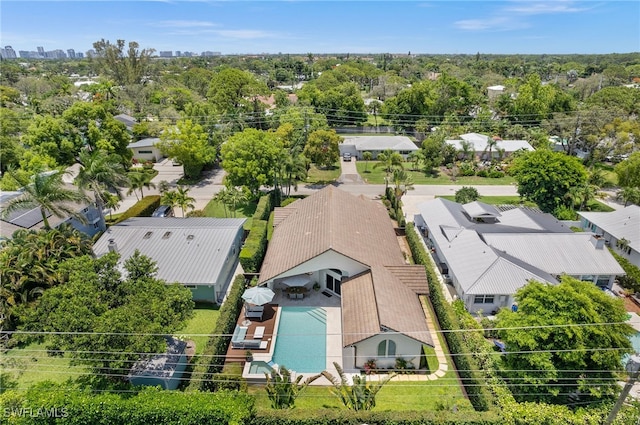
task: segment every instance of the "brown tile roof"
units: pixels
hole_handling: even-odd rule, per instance
[[[401,265],[405,264],[392,224],[383,205],[360,197],[356,197],[331,185],[308,197],[283,208],[296,210],[279,223],[271,239],[260,273],[260,281],[264,282],[328,250],[332,250],[369,266],[374,264],[389,265]],[[274,217],[281,217],[282,212],[277,208]]]
[[[421,266],[406,265],[391,222],[383,205],[362,197],[356,197],[332,186],[328,186],[309,197],[295,202],[287,207],[276,209],[274,224],[277,223],[260,272],[260,281],[265,282],[329,250],[337,252],[369,267],[370,272],[343,281],[342,294],[343,342],[346,346],[375,335],[384,328],[404,333],[420,341],[432,345],[422,309],[417,294],[426,293],[426,274]]]

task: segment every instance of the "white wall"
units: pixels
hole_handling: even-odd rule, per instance
[[[355,367],[362,368],[367,360],[372,359],[376,359],[377,366],[383,368],[394,368],[395,364],[396,358],[400,357],[404,358],[413,365],[416,369],[419,368],[423,343],[417,341],[402,334],[391,332],[384,332],[367,339],[356,344],[356,352]],[[392,357],[386,357],[382,358],[378,357],[378,344],[385,339],[392,340],[396,343],[396,354]]]

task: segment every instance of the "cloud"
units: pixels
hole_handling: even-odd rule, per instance
[[[182,28],[205,27],[213,27],[217,25],[211,22],[206,21],[188,20],[166,20],[150,24],[150,25],[158,27],[173,28]]]
[[[521,2],[523,1],[514,2],[514,5],[503,9],[507,12],[511,12],[526,15],[550,14],[567,13],[575,13],[583,11],[587,9],[573,6],[574,2],[572,1],[565,1],[555,0],[557,1],[537,2]]]
[[[528,28],[531,25],[527,23],[511,17],[503,16],[496,16],[491,18],[481,19],[462,20],[454,22],[454,26],[459,29],[467,31],[505,31]]]

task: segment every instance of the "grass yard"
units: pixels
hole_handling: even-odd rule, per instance
[[[411,163],[404,163],[403,165],[406,171],[412,176],[414,184],[423,185],[508,185],[515,184],[515,180],[511,176],[506,176],[498,178],[489,178],[474,176],[470,176],[466,177],[462,176],[456,178],[455,181],[448,176],[441,172],[435,177],[427,176],[421,171],[410,171]],[[367,183],[374,184],[385,184],[384,180],[386,175],[385,171],[381,168],[373,168],[378,161],[358,161],[356,165],[358,172]]]
[[[234,218],[234,212],[220,202],[212,199],[207,204],[204,209],[204,213],[206,217],[225,218]],[[247,230],[251,228],[252,217],[257,207],[257,200],[246,204],[239,205],[235,211],[235,218],[245,218],[249,219],[245,223],[244,228]]]
[[[178,336],[182,337],[182,339],[189,339],[194,341],[196,345],[196,356],[203,352],[210,335],[213,331],[219,316],[219,307],[205,304],[198,304],[194,310],[194,316],[191,318],[183,329],[175,333]]]
[[[90,372],[85,366],[71,366],[68,356],[60,357],[47,356],[46,343],[42,343],[33,343],[23,347],[11,349],[1,356],[2,362],[2,373],[8,375],[8,382],[2,384],[9,386],[15,385],[17,389],[25,389],[35,384],[46,381],[51,381],[57,383],[63,383],[70,379],[75,379]]]
[[[341,173],[341,168],[339,162],[337,162],[331,167],[326,169],[322,168],[318,168],[315,164],[311,164],[311,166],[309,170],[307,180],[303,183],[310,184],[326,184],[337,180]]]

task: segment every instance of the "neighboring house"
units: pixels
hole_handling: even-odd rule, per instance
[[[158,138],[145,138],[129,144],[127,147],[133,151],[133,158],[140,161],[149,161],[158,162],[164,157],[158,146],[160,139]]]
[[[76,218],[67,217],[63,218],[58,218],[47,211],[47,218],[52,229],[63,224],[69,224],[74,228],[92,237],[98,233],[106,229],[106,223],[94,203],[86,204],[78,204],[72,203],[68,205],[73,207],[79,215],[83,217],[84,222]],[[40,208],[18,210],[4,218],[0,219],[0,237],[4,239],[10,239],[14,232],[21,229],[36,230],[42,229],[44,225]],[[22,194],[19,190],[11,192],[2,192],[0,195],[0,211],[12,199],[18,197]],[[76,188],[72,185],[66,185],[70,188]],[[87,195],[92,196],[89,192]]]
[[[127,376],[127,380],[133,385],[158,386],[168,390],[176,390],[182,380],[182,377],[188,363],[186,352],[187,343],[172,337],[167,337],[167,349],[165,353],[158,354],[139,361],[135,363]]]
[[[131,257],[136,250],[156,261],[158,268],[157,277],[170,283],[175,282],[181,283],[192,291],[194,301],[217,303],[221,302],[235,270],[244,234],[243,225],[246,219],[198,218],[139,218],[131,218],[109,228],[95,244],[93,250],[98,257],[115,250],[121,254],[121,263]]]
[[[422,234],[446,280],[451,283],[469,311],[491,312],[513,305],[515,292],[532,280],[555,284],[563,273],[582,280],[591,281],[603,288],[611,288],[617,275],[623,275],[624,271],[606,248],[603,240],[590,233],[573,233],[569,226],[550,215],[526,208],[510,208],[502,211],[492,206],[477,201],[463,205],[440,198],[417,205],[420,213],[413,220]]]
[[[266,114],[268,115],[272,114],[274,109],[276,108],[276,104],[275,95],[271,94],[270,96],[258,96],[258,100],[266,106]],[[296,94],[291,94],[287,94],[288,101],[293,105],[297,104],[298,98]]]
[[[628,260],[633,264],[640,267],[640,206],[634,205],[630,205],[622,209],[611,212],[577,212],[580,217],[583,229],[588,230],[602,237],[607,245],[611,247],[615,252]]]
[[[362,158],[362,153],[367,151],[372,153],[372,159],[376,159],[379,154],[387,150],[391,150],[400,154],[406,159],[410,153],[420,150],[418,146],[406,136],[347,136],[339,146],[341,156],[345,153],[350,153],[360,161]]]
[[[260,284],[276,290],[285,288],[296,281],[311,286],[318,283],[320,290],[341,297],[342,343],[342,359],[345,370],[362,368],[367,359],[375,359],[378,367],[394,367],[396,358],[402,357],[418,369],[423,353],[423,345],[433,345],[419,298],[429,292],[424,267],[406,264],[391,221],[383,204],[361,197],[356,197],[330,185],[313,195],[282,208],[276,208],[274,216],[274,231],[260,273]]]
[[[476,133],[461,134],[460,139],[454,140],[445,140],[446,143],[454,147],[457,151],[461,151],[463,146],[463,142],[470,143],[475,158],[482,160],[489,159],[488,147],[490,138],[488,136]],[[491,157],[496,158],[507,157],[517,151],[523,150],[528,151],[533,151],[534,149],[527,141],[521,140],[510,140],[494,139],[496,143],[491,150]]]
[[[132,131],[134,126],[137,122],[137,120],[133,117],[129,115],[125,114],[121,114],[114,116],[114,119],[123,123],[126,127],[129,132],[131,132]]]
[[[494,85],[496,86],[491,86],[487,87],[487,94],[488,98],[490,101],[495,99],[505,93],[505,86],[499,85]]]

